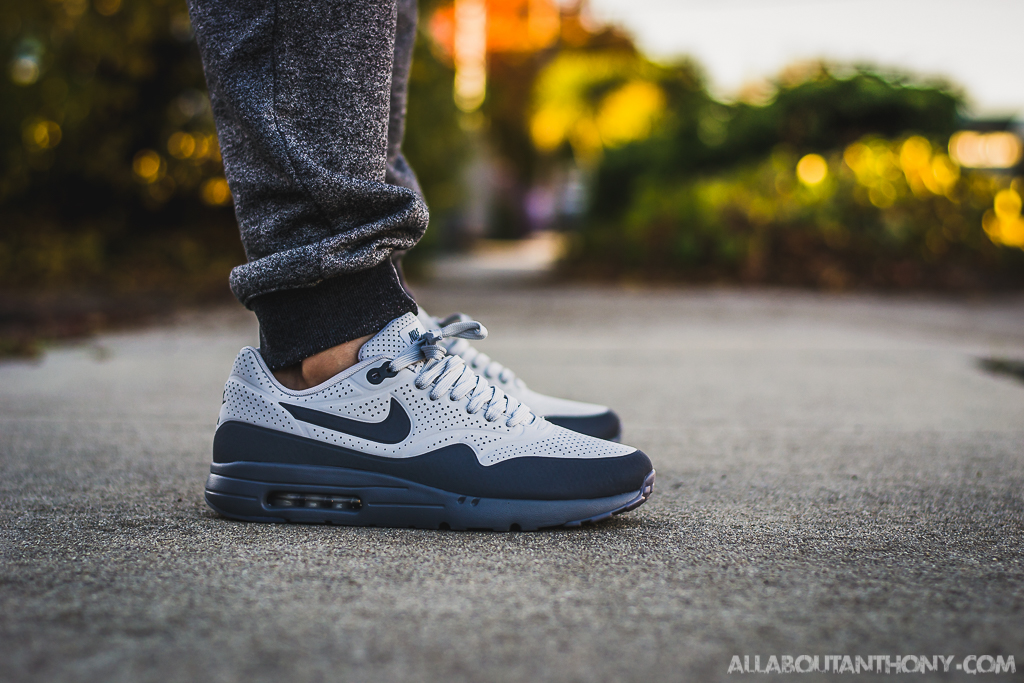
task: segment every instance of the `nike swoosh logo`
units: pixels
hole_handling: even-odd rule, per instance
[[[391,398],[389,413],[386,419],[381,422],[370,423],[350,419],[334,414],[323,412],[292,404],[280,403],[280,405],[300,421],[359,438],[385,444],[394,444],[405,440],[411,432],[411,421],[406,411],[395,398]]]

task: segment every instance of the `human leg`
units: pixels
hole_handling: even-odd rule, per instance
[[[428,210],[416,189],[388,182],[388,158],[399,11],[395,0],[375,2],[336,0],[314,3],[260,0],[229,4],[220,0],[192,0],[190,8],[204,64],[227,177],[233,196],[248,263],[233,269],[230,286],[240,301],[255,312],[260,323],[261,355],[272,370],[283,369],[339,345],[374,333],[394,318],[417,309],[398,279],[390,259],[392,251],[412,247],[426,228]]]
[[[397,0],[394,51],[390,97],[386,171],[386,181],[390,184],[407,188],[422,196],[417,177],[402,153],[408,97],[408,87],[417,32],[418,13],[417,0]]]
[[[192,12],[203,55],[225,161],[249,262],[232,272],[232,290],[260,319],[261,349],[243,348],[225,387],[206,492],[207,503],[225,515],[255,521],[293,521],[404,526],[511,529],[594,522],[641,505],[651,493],[655,474],[643,452],[580,435],[551,424],[478,374],[440,344],[447,337],[483,338],[482,325],[463,321],[430,331],[415,317],[416,307],[399,282],[390,255],[414,244],[426,226],[426,208],[400,152],[404,98],[403,49],[395,50],[403,35],[410,51],[414,23],[401,24],[396,3],[373,5],[335,0],[312,6],[263,0],[225,7],[222,0],[193,0]]]
[[[402,153],[407,109],[409,79],[417,33],[418,13],[417,0],[398,0],[393,71],[391,93],[388,138],[387,169],[386,177],[388,183],[408,188],[423,196],[416,175]],[[392,254],[392,259],[401,284],[412,297],[402,269],[402,259],[407,249],[396,249]]]

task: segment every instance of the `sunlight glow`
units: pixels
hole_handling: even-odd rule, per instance
[[[1002,131],[983,133],[972,131],[961,131],[951,137],[949,144],[950,155],[962,166],[973,168],[1005,169],[1014,167],[1022,160],[1022,140],[1014,133]]]
[[[484,101],[486,90],[487,12],[485,0],[455,0],[454,13],[454,54],[455,70],[454,93],[456,105],[463,111],[472,112],[479,108]]]

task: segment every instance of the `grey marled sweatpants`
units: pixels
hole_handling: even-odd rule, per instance
[[[190,11],[202,57],[228,181],[248,261],[231,272],[230,285],[237,298],[256,313],[260,323],[261,351],[271,368],[285,367],[326,348],[377,331],[392,318],[417,309],[398,279],[390,258],[393,251],[411,248],[426,230],[428,214],[414,175],[401,154],[408,77],[416,29],[416,0],[190,0]]]

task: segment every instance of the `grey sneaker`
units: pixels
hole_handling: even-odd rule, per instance
[[[428,528],[526,530],[598,521],[641,505],[651,495],[655,474],[648,456],[635,448],[590,437],[556,426],[474,371],[462,357],[446,353],[445,344],[452,339],[482,339],[487,331],[478,323],[464,320],[430,331],[411,313],[394,320],[361,348],[357,364],[315,388],[294,392],[278,383],[255,348],[241,349],[226,385],[213,448],[213,462],[206,486],[206,500],[213,509],[231,518],[261,522],[282,521]]]

